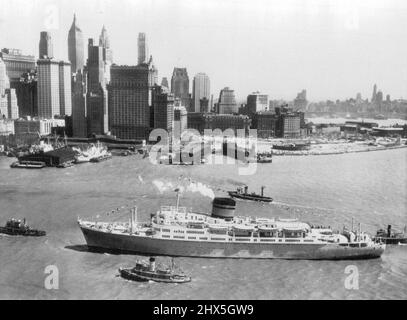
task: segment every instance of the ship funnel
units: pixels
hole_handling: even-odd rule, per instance
[[[236,201],[230,198],[224,198],[218,197],[213,200],[212,213],[212,217],[218,218],[222,218],[226,220],[231,220],[233,219],[236,205]]]
[[[391,225],[388,225],[387,230],[387,237],[391,237]]]
[[[156,267],[155,263],[155,259],[154,257],[150,257],[149,262],[150,263],[149,266],[149,271],[154,272],[155,272]]]

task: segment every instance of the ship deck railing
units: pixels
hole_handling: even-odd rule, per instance
[[[160,213],[164,213],[181,214],[186,214],[187,212],[187,208],[185,207],[167,206],[161,206],[160,211]]]
[[[207,233],[198,234],[182,233],[172,232],[168,229],[163,232],[158,234],[158,237],[168,239],[194,241],[218,241],[233,242],[256,243],[263,242],[286,243],[286,244],[301,243],[307,244],[314,243],[322,243],[326,244],[331,242],[324,239],[308,238],[299,238],[277,237],[271,237],[249,236],[228,235],[224,235]],[[340,243],[336,243],[343,245],[349,245],[347,242],[346,244]]]

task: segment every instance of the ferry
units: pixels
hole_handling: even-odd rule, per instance
[[[240,187],[238,187],[236,191],[228,191],[228,193],[231,197],[246,200],[256,201],[263,202],[271,202],[274,200],[270,197],[264,196],[264,191],[265,187],[263,185],[261,188],[261,193],[260,195],[255,193],[248,193],[248,186],[244,186],[244,188]]]
[[[386,244],[394,245],[401,244],[407,244],[407,227],[405,227],[403,232],[394,232],[391,225],[388,225],[387,230],[379,229],[376,234],[374,238],[374,240],[382,242]]]
[[[12,168],[16,168],[33,169],[41,169],[45,167],[46,165],[44,162],[40,161],[25,161],[21,160],[23,161],[18,161],[14,162],[9,166]]]
[[[315,228],[308,224],[294,219],[289,219],[246,217],[234,216],[236,202],[230,198],[214,198],[211,214],[198,213],[179,206],[179,195],[176,206],[165,206],[155,213],[151,214],[151,221],[139,223],[137,217],[137,207],[131,209],[131,217],[129,222],[102,222],[85,220],[78,218],[78,224],[89,248],[110,252],[128,253],[150,255],[219,258],[293,259],[328,260],[359,259],[379,258],[385,249],[385,244],[374,242],[369,235],[360,230],[356,231],[344,229],[341,233],[333,231],[329,228]]]

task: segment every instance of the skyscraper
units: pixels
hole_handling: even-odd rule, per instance
[[[377,108],[375,108],[377,112],[382,112],[383,110],[382,111],[383,103],[383,94],[381,90],[380,89],[377,93],[375,101],[375,107]]]
[[[147,63],[148,63],[149,55],[147,40],[146,35],[145,33],[139,33],[138,36],[138,64]]]
[[[201,102],[200,104],[201,99],[206,98],[209,102],[210,96],[210,81],[208,76],[204,73],[199,73],[194,77],[193,82],[193,90],[192,94],[193,104],[193,112],[201,112]],[[211,110],[204,110],[204,112],[208,112]]]
[[[378,85],[374,84],[372,96],[371,101],[371,103],[375,103],[376,99],[377,91],[377,86]]]
[[[84,46],[83,35],[81,30],[77,24],[76,20],[76,16],[74,13],[74,19],[68,34],[68,58],[71,63],[71,72],[74,73],[84,68]]]
[[[104,25],[103,25],[100,37],[99,38],[99,46],[103,48],[102,51],[103,55],[104,69],[105,81],[107,85],[110,81],[110,68],[113,62],[113,53],[110,47],[110,42],[109,37],[107,33],[107,31]]]
[[[10,87],[10,84],[9,79],[7,75],[6,68],[6,66],[3,60],[3,59],[0,58],[0,94],[4,94],[5,90],[6,89]]]
[[[67,116],[72,116],[72,101],[71,78],[71,65],[69,62],[59,61],[59,85],[60,107],[60,115]]]
[[[8,77],[10,82],[10,88],[15,89],[19,111],[19,116],[25,116],[27,115],[34,116],[33,111],[36,107],[36,102],[33,98],[36,93],[36,81],[32,81],[29,85],[25,80],[25,74],[30,73],[35,74],[35,57],[30,55],[23,55],[21,51],[22,50],[5,48],[0,51],[0,58],[3,59]],[[20,80],[24,77],[24,81]]]
[[[175,105],[174,108],[174,118],[173,131],[173,135],[174,139],[180,139],[182,135],[187,129],[188,128],[187,123],[187,111],[184,106],[179,106]]]
[[[86,75],[83,70],[79,69],[73,77],[72,86],[73,84],[72,93],[72,115],[73,137],[87,137],[86,111]]]
[[[128,139],[145,139],[148,137],[150,125],[150,109],[148,101],[149,88],[148,83],[148,79],[149,73],[147,65],[129,66],[121,66],[113,65],[111,68],[111,81],[108,86],[109,100],[109,126],[111,133],[119,138]]]
[[[268,99],[268,95],[264,94],[262,94],[258,91],[248,95],[247,100],[247,110],[249,114],[254,114],[258,112],[266,111],[268,109],[269,103]]]
[[[174,68],[174,69],[171,81],[171,92],[174,94],[175,98],[179,98],[181,101],[182,105],[186,107],[188,111],[189,109],[190,111],[190,104],[189,83],[189,79],[188,75],[187,70],[186,68]]]
[[[106,86],[105,64],[104,57],[104,47],[96,45],[94,45],[93,39],[89,39],[88,44],[87,76],[87,91],[86,104],[87,124],[88,134],[105,134],[108,130],[108,102]]]
[[[53,44],[51,34],[48,32],[44,31],[40,33],[39,52],[39,59],[49,58],[53,58]]]
[[[158,85],[158,69],[155,67],[152,56],[150,56],[150,58],[148,62],[149,76],[149,86],[152,87],[156,85]]]
[[[305,108],[306,110],[308,104],[307,97],[307,92],[304,88],[302,91],[297,94],[297,96],[294,101],[294,107],[297,109],[301,109],[305,111]]]
[[[52,118],[56,115],[60,115],[60,88],[59,79],[60,75],[59,70],[59,61],[51,59],[39,59],[37,62],[38,78],[38,82],[37,86],[38,94],[37,93],[38,101],[38,116],[44,118]]]
[[[169,136],[171,136],[173,132],[174,124],[174,98],[173,94],[169,93],[168,89],[164,87],[159,86],[155,86],[153,90],[152,101],[153,106],[154,110],[154,127],[155,129],[159,128],[163,129],[167,131]]]
[[[9,79],[7,75],[5,62],[0,58],[0,119],[4,118],[13,119],[17,119],[19,115],[18,112],[17,99],[15,89],[11,89]]]
[[[161,82],[161,86],[164,87],[168,88],[169,90],[169,86],[168,81],[166,77],[163,77]]]
[[[99,46],[106,48],[110,48],[110,40],[107,33],[106,27],[103,24],[101,33],[99,37]]]
[[[220,94],[218,104],[218,110],[217,110],[219,114],[230,114],[237,113],[238,111],[238,107],[236,103],[235,97],[234,90],[230,89],[226,87],[220,91]]]

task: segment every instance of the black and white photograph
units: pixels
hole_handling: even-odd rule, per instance
[[[0,300],[138,300],[153,303],[146,312],[157,319],[171,315],[180,318],[220,315],[255,316],[259,311],[250,301],[279,300],[406,300],[407,296],[407,1],[401,0],[0,0]],[[193,306],[181,304],[186,300],[202,301]],[[157,301],[173,301],[172,308]]]

